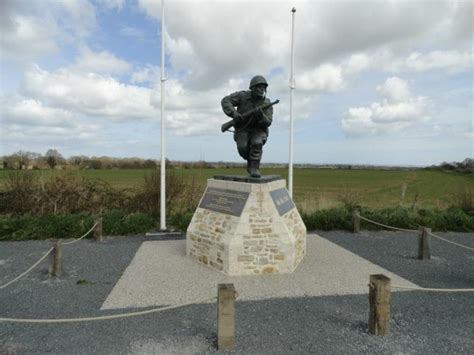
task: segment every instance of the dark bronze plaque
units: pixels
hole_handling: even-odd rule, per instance
[[[277,209],[280,216],[284,215],[286,213],[295,207],[295,206],[286,188],[281,188],[270,192],[270,194]]]
[[[223,189],[208,187],[206,192],[199,206],[199,207],[221,213],[228,214],[235,216],[240,216],[242,212],[250,193],[225,189]]]

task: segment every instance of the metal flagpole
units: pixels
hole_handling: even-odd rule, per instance
[[[165,29],[164,6],[164,0],[161,0],[161,166],[160,171],[161,175],[160,196],[160,230],[165,231],[166,229],[166,182],[166,172],[165,143],[165,95],[164,91],[166,78],[165,75],[165,50],[164,39],[165,41],[164,33]]]
[[[288,183],[288,188],[289,194],[292,199],[293,195],[293,93],[296,86],[294,78],[294,25],[296,8],[294,6],[291,11],[292,13],[292,21],[291,44],[291,61],[290,84],[290,117],[289,140],[289,160]]]

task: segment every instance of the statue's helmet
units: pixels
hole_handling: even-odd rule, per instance
[[[250,82],[249,89],[253,89],[251,88],[257,85],[262,84],[264,84],[267,88],[268,84],[266,80],[263,76],[259,75],[257,75],[252,78]]]

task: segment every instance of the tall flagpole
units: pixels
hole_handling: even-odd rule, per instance
[[[289,144],[289,160],[288,183],[288,188],[289,194],[292,199],[293,195],[293,93],[296,86],[294,78],[294,25],[296,8],[294,6],[291,11],[292,13],[292,21],[291,44],[291,61],[290,84],[290,113]]]
[[[164,0],[161,0],[161,166],[160,171],[161,175],[160,196],[160,230],[165,231],[166,229],[166,184],[165,182],[166,176],[165,139],[165,95],[164,91],[166,78],[165,75],[165,47],[164,42],[165,38],[164,33],[165,29],[164,6]]]

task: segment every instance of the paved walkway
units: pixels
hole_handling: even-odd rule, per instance
[[[233,283],[239,294],[239,300],[260,300],[287,297],[326,296],[358,294],[366,294],[370,274],[384,274],[391,278],[393,283],[404,286],[418,287],[415,284],[313,233],[307,237],[307,254],[293,274],[279,275],[229,276],[222,274],[195,262],[185,256],[185,240],[173,241],[152,241],[143,243],[130,264],[100,309],[107,309],[169,305],[192,302],[193,300],[211,297],[216,294],[216,285],[220,283]]]

